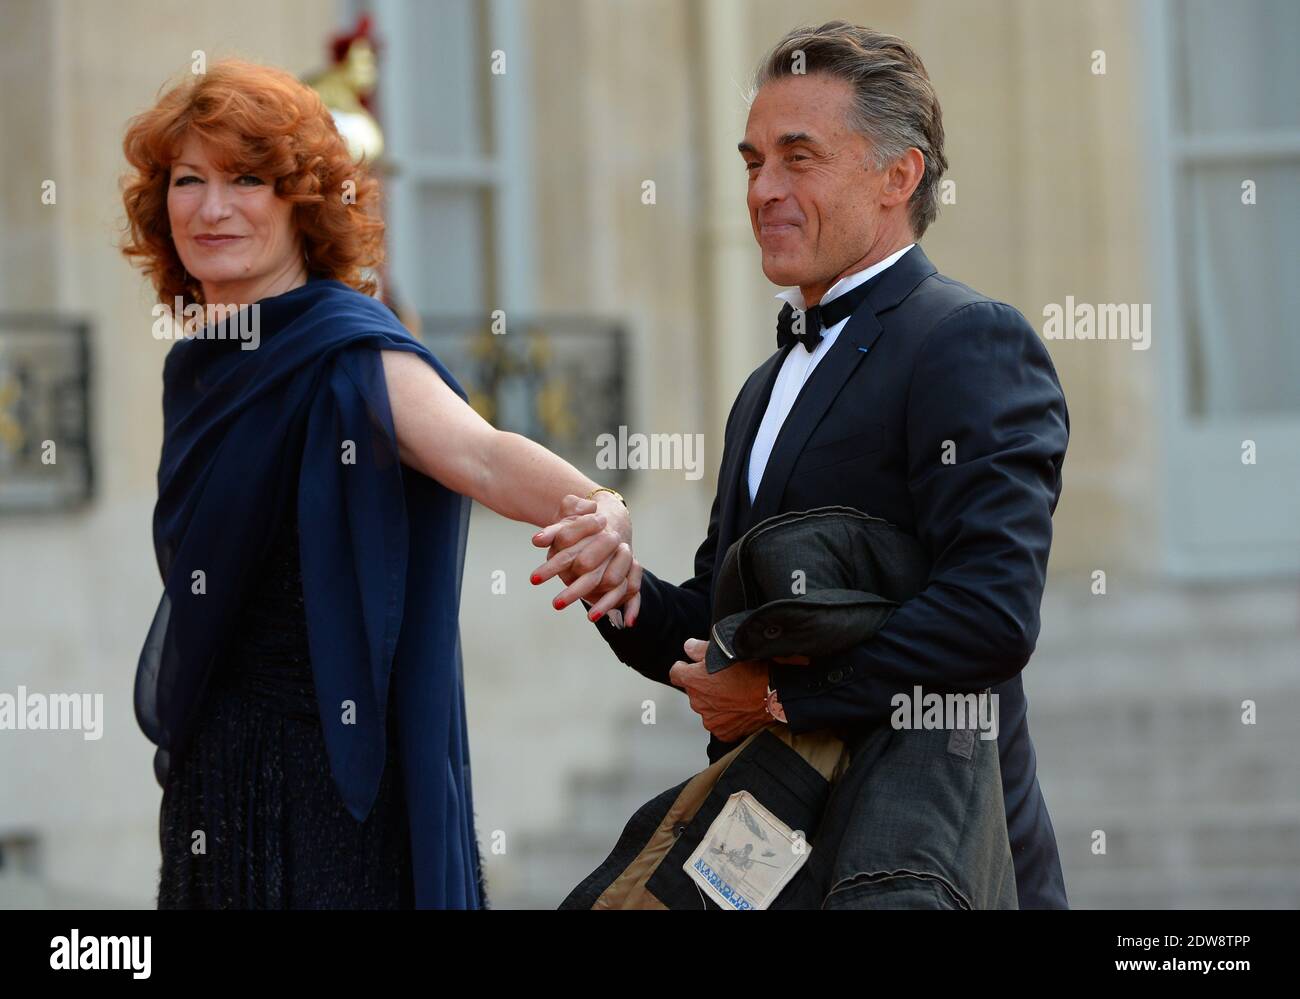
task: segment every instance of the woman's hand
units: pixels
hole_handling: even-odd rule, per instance
[[[568,585],[552,602],[557,610],[583,597],[592,603],[588,618],[594,621],[615,607],[621,607],[625,622],[630,627],[639,611],[642,568],[633,556],[631,546],[631,517],[624,504],[610,493],[598,492],[593,500],[570,494],[562,500],[557,521],[535,534],[532,541],[535,546],[548,548],[548,560],[532,574],[531,581],[536,585],[556,575]]]

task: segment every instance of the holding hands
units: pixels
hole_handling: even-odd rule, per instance
[[[632,531],[630,514],[621,499],[607,490],[600,490],[590,499],[571,494],[565,496],[558,512],[558,520],[535,534],[532,539],[535,546],[548,549],[548,559],[529,577],[535,586],[557,575],[567,586],[552,601],[558,611],[579,599],[585,599],[592,605],[588,615],[593,622],[619,607],[626,627],[634,624],[640,604],[641,566],[633,556],[631,545]]]

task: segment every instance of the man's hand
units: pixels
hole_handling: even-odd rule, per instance
[[[626,624],[633,624],[639,608],[642,570],[631,551],[631,517],[623,503],[607,492],[598,492],[594,501],[571,495],[564,497],[559,512],[560,519],[534,535],[533,542],[536,547],[549,547],[547,561],[532,574],[531,581],[535,586],[557,574],[567,586],[552,602],[556,609],[562,609],[581,597],[594,601],[588,616],[594,621],[613,608],[621,605]]]
[[[687,691],[692,709],[701,716],[705,728],[723,741],[732,743],[774,722],[765,708],[770,663],[767,659],[737,661],[721,672],[709,674],[703,660],[709,643],[696,639],[688,639],[683,646],[689,661],[679,661],[672,666],[669,676],[671,682]]]

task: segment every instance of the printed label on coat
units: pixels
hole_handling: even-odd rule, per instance
[[[794,832],[745,790],[732,794],[682,869],[723,908],[737,910],[766,909],[809,857],[811,848],[802,835]]]

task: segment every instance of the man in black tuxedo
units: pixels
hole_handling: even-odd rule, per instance
[[[766,277],[789,289],[778,323],[778,350],[746,380],[727,420],[719,480],[706,537],[695,555],[695,576],[677,587],[639,569],[639,602],[629,603],[621,628],[605,617],[597,625],[618,658],[651,679],[683,688],[711,733],[710,762],[776,717],[797,732],[826,728],[847,732],[888,723],[895,692],[976,692],[990,686],[998,698],[999,750],[1008,827],[1021,908],[1067,908],[1054,832],[1038,782],[1020,673],[1033,652],[1069,425],[1065,402],[1049,354],[1020,312],[939,274],[916,243],[937,213],[939,182],[946,165],[939,103],[920,59],[903,40],[839,22],[790,33],[763,60],[741,150],[748,174],[748,206]],[[713,585],[724,554],[749,527],[775,514],[835,504],[853,507],[891,522],[921,539],[933,563],[921,594],[901,605],[872,639],[848,652],[806,663],[750,661],[710,676],[702,661],[710,629]],[[554,540],[552,555],[581,541],[587,506],[573,497],[569,512],[580,524]],[[590,594],[604,611],[624,592],[612,586]],[[578,558],[561,574],[567,583],[591,568]]]

